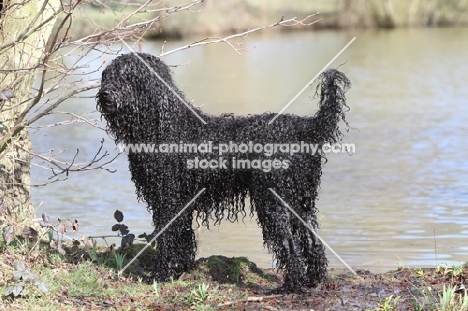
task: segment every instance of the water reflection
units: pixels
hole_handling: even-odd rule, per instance
[[[329,31],[248,37],[247,42],[252,51],[238,55],[225,45],[211,45],[174,54],[165,59],[168,64],[187,64],[173,69],[176,81],[189,99],[209,113],[216,114],[230,112],[243,115],[268,111],[279,111],[354,35],[358,39],[336,62],[354,83],[348,96],[351,110],[347,118],[352,127],[345,137],[346,142],[355,143],[357,152],[353,155],[331,155],[324,171],[318,204],[322,236],[351,266],[382,270],[394,268],[399,264],[418,266],[466,261],[466,240],[468,236],[468,148],[466,143],[468,106],[468,71],[463,70],[468,46],[468,31],[464,29],[419,29],[415,30],[337,32]],[[150,218],[143,203],[137,203],[124,156],[119,158],[112,168],[118,169],[117,173],[93,172],[71,175],[69,181],[33,190],[34,204],[43,203],[38,213],[46,211],[53,217],[77,217],[81,222],[81,234],[108,234],[113,223],[112,212],[118,208],[125,213],[125,222],[133,232],[151,231]],[[245,255],[263,267],[271,267],[271,257],[262,247],[261,235],[255,220],[246,219],[245,223],[235,224],[226,223],[209,231],[203,228],[199,236],[201,255],[222,254],[229,256]],[[102,131],[91,127],[73,125],[59,129],[44,130],[32,136],[34,148],[40,150],[65,148],[69,157],[79,148],[82,162],[92,157],[102,137],[106,138],[106,149],[113,151],[115,147]],[[316,100],[311,99],[315,89],[309,89],[286,112],[305,115],[316,111]],[[64,108],[77,112],[94,111],[95,101],[91,98],[68,103]],[[33,178],[36,183],[43,182],[48,176],[46,171],[33,167]],[[143,51],[160,51],[162,42],[143,43]],[[165,43],[165,50],[180,46],[182,42]],[[341,266],[330,254],[331,265]],[[50,124],[56,116],[41,121]]]

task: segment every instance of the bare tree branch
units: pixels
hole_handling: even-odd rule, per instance
[[[236,38],[243,38],[252,33],[262,30],[279,26],[284,26],[289,27],[301,25],[302,26],[309,26],[320,21],[321,20],[317,20],[310,22],[306,21],[317,14],[312,14],[301,20],[299,20],[295,17],[290,19],[284,20],[282,17],[280,21],[274,23],[267,26],[255,28],[244,32],[232,35],[222,38],[206,38],[200,41],[194,42],[167,52],[163,52],[158,56],[166,56],[173,53],[183,50],[195,47],[214,43],[218,43],[222,42],[228,44],[235,51],[240,54],[240,49],[235,47],[244,44],[231,41]]]
[[[35,16],[33,20],[24,30],[21,34],[19,34],[17,38],[15,38],[9,42],[1,45],[0,48],[0,54],[6,49],[13,46],[19,42],[21,42],[28,38],[32,34],[36,32],[42,28],[56,18],[60,11],[56,11],[37,25],[33,27],[36,23],[38,19],[42,16],[46,8],[49,4],[49,0],[45,0],[43,5],[39,11]],[[75,4],[77,5],[81,2],[79,1]]]
[[[113,42],[117,42],[120,38],[129,38],[139,33],[146,33],[147,31],[152,29],[153,24],[167,17],[172,14],[185,10],[188,10],[196,5],[204,2],[206,0],[193,0],[185,4],[167,8],[158,9],[158,11],[164,12],[159,15],[139,23],[130,23],[129,25],[125,25],[131,18],[138,14],[142,13],[151,12],[151,10],[144,10],[153,0],[149,0],[133,12],[126,16],[115,26],[110,29],[97,32],[74,41],[69,42],[69,44],[76,45],[83,45],[93,43],[97,41],[108,44]]]
[[[7,146],[7,145],[11,140],[11,138],[21,131],[25,127],[30,125],[45,116],[49,114],[55,109],[62,103],[77,94],[79,94],[88,90],[99,88],[99,84],[91,85],[75,89],[63,97],[50,104],[42,111],[31,117],[30,119],[24,120],[24,118],[20,121],[6,133],[4,135],[0,141],[0,158],[4,156],[2,152]],[[28,105],[29,109],[33,107],[35,104],[33,105]]]
[[[29,126],[29,129],[33,130],[39,130],[43,128],[50,128],[54,127],[74,124],[79,123],[83,123],[92,127],[94,127],[104,131],[106,130],[105,128],[97,126],[99,119],[89,119],[85,117],[90,113],[87,113],[83,115],[78,115],[74,113],[63,111],[56,111],[55,114],[71,115],[72,119],[42,126]]]
[[[94,170],[101,169],[113,173],[117,171],[105,167],[115,162],[115,160],[119,155],[119,154],[112,156],[106,151],[103,150],[104,139],[101,139],[101,144],[92,159],[84,163],[75,163],[77,157],[79,153],[79,149],[77,149],[75,154],[70,162],[61,161],[56,158],[56,155],[44,156],[37,153],[31,152],[31,155],[43,161],[47,162],[52,173],[52,176],[48,179],[54,181],[58,179],[62,176],[68,177],[69,173],[73,172]],[[109,159],[105,158],[112,157]]]

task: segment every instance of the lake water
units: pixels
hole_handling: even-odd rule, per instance
[[[182,51],[163,59],[170,65],[185,65],[173,68],[175,79],[187,98],[210,114],[231,113],[245,115],[268,111],[277,112],[331,59],[353,38],[358,38],[332,65],[347,74],[353,84],[348,94],[348,103],[352,110],[346,115],[351,127],[343,142],[356,144],[355,155],[332,154],[324,168],[318,203],[320,234],[343,259],[353,267],[378,271],[396,268],[400,264],[406,266],[433,266],[438,263],[457,264],[468,260],[468,72],[467,67],[468,29],[412,29],[387,31],[382,30],[318,31],[250,36],[245,41],[249,50],[239,55],[226,45],[209,45]],[[114,222],[113,213],[117,208],[125,213],[124,221],[133,233],[152,232],[151,219],[143,203],[137,202],[124,154],[108,167],[118,171],[112,174],[101,170],[70,174],[67,181],[34,188],[32,194],[38,215],[46,211],[52,219],[75,217],[80,220],[81,230],[71,236],[108,235]],[[198,233],[200,256],[219,254],[230,256],[246,256],[262,267],[272,267],[271,255],[263,248],[261,234],[255,220],[246,220],[237,224],[224,223],[209,230],[202,228]],[[59,158],[69,161],[79,148],[78,162],[90,161],[100,145],[101,138],[105,138],[105,149],[116,155],[115,145],[102,129],[81,124],[32,130],[34,152],[63,151]],[[98,119],[93,92],[88,96],[67,103],[59,109],[80,114],[91,112],[88,117]],[[316,100],[312,100],[315,88],[310,88],[291,105],[286,112],[305,115],[316,112]],[[51,172],[35,165],[32,171],[34,184],[46,183]],[[147,42],[140,45],[142,51],[158,55],[163,42]],[[39,126],[69,119],[69,115],[59,114],[42,119]],[[164,51],[186,44],[190,41],[165,42]],[[329,252],[330,266],[342,267],[341,263]],[[97,67],[102,64],[102,57],[92,63]],[[96,126],[105,127],[101,121]]]

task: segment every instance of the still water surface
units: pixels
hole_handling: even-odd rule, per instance
[[[217,114],[230,112],[243,115],[280,110],[353,36],[358,39],[331,65],[345,72],[353,83],[347,99],[351,109],[347,116],[351,129],[345,136],[345,142],[356,144],[356,153],[351,156],[343,154],[330,155],[324,170],[318,204],[321,236],[353,267],[367,268],[376,271],[394,268],[399,264],[407,266],[431,266],[441,262],[456,264],[468,260],[468,117],[468,29],[418,29],[389,31],[309,32],[254,36],[248,37],[246,43],[250,50],[239,55],[225,45],[213,45],[181,51],[164,59],[168,64],[185,65],[174,68],[175,79],[188,98],[208,113]],[[32,189],[35,207],[41,204],[38,213],[46,212],[53,218],[77,217],[81,223],[80,233],[86,235],[109,235],[115,208],[124,211],[124,223],[136,234],[151,231],[151,218],[143,203],[137,203],[124,154],[109,168],[118,170],[114,174],[98,171],[70,175],[68,181]],[[224,223],[219,227],[202,228],[199,234],[199,255],[222,254],[228,256],[246,256],[263,267],[272,267],[271,256],[263,249],[261,235],[255,219],[236,224]],[[115,146],[102,130],[84,125],[72,125],[64,127],[44,129],[32,135],[34,151],[64,150],[62,158],[67,159],[80,149],[78,160],[83,162],[92,158],[102,138],[106,139],[106,149],[115,155]],[[312,87],[294,102],[286,112],[307,115],[317,110]],[[95,111],[95,102],[91,97],[71,102],[60,109],[81,113]],[[33,166],[33,183],[44,183],[51,172]],[[159,54],[163,42],[150,42],[140,45],[144,52]],[[41,121],[41,126],[68,118],[62,115],[55,115]],[[166,51],[186,43],[181,41],[164,43]],[[330,266],[342,267],[339,262],[329,253]],[[103,59],[97,59],[95,66],[99,66]],[[95,112],[89,117],[100,118]]]

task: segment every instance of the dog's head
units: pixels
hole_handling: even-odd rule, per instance
[[[169,86],[174,87],[169,68],[158,58],[149,54],[139,53],[129,53],[118,57],[103,71],[101,87],[96,97],[97,103],[97,109],[107,121],[109,130],[115,135],[117,140],[129,140],[131,134],[134,138],[143,134],[134,132],[146,126],[156,126],[158,122],[159,114],[162,110],[160,106],[164,105],[166,90]]]

